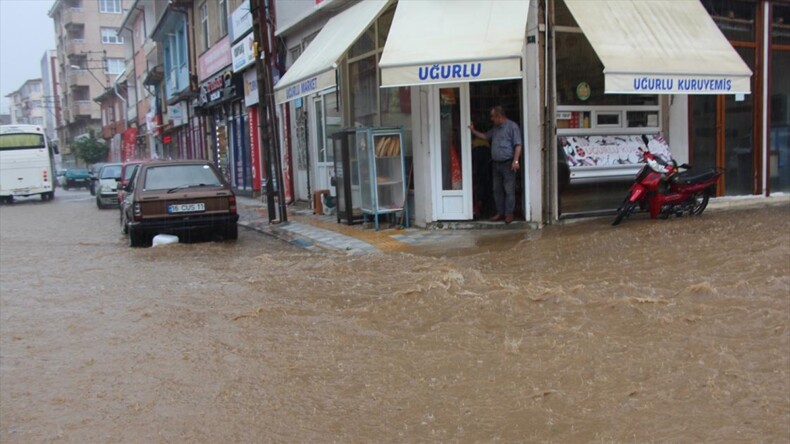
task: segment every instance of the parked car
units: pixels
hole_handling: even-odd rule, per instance
[[[189,161],[163,161],[143,163],[138,166],[134,175],[125,188],[126,195],[122,204],[122,230],[128,234],[130,246],[134,247],[150,245],[153,237],[158,234],[168,234],[186,237],[199,234],[214,234],[229,240],[234,240],[238,237],[236,197],[228,183],[211,162],[195,160]]]
[[[68,168],[63,177],[64,180],[63,187],[65,191],[71,188],[77,188],[84,187],[90,189],[92,182],[90,173],[87,168],[81,167],[77,167],[73,168]]]
[[[125,188],[133,176],[137,169],[139,165],[144,162],[140,160],[131,160],[133,161],[128,161],[122,164],[119,186],[117,188],[118,201],[120,203],[124,201]]]
[[[118,194],[117,190],[121,176],[122,163],[109,163],[103,165],[94,179],[96,192],[96,203],[98,208],[101,209],[118,206]]]
[[[100,169],[106,164],[104,163],[96,163],[91,166],[90,170],[91,178],[93,179],[90,184],[89,189],[91,195],[95,195],[96,191],[95,182],[98,178]]]

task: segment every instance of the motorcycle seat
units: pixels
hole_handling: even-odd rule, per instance
[[[714,170],[708,170],[708,171],[697,173],[689,171],[683,172],[677,175],[676,181],[681,184],[688,184],[688,185],[700,183],[708,181],[715,178],[718,174],[718,171]]]

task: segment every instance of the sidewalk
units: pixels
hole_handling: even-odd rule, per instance
[[[321,251],[334,251],[352,255],[399,251],[411,251],[416,247],[439,243],[461,246],[476,238],[498,234],[502,230],[494,230],[489,228],[504,228],[503,224],[491,225],[488,229],[472,228],[471,224],[448,224],[448,229],[433,229],[411,228],[400,229],[388,228],[383,224],[378,232],[373,229],[372,223],[352,225],[338,224],[336,216],[314,215],[311,209],[292,206],[288,208],[288,222],[281,224],[269,224],[266,204],[259,199],[237,196],[240,217],[239,225],[288,242],[308,250]],[[725,197],[711,199],[707,211],[715,211],[724,209],[782,204],[790,202],[790,194],[768,197],[759,196]],[[506,228],[510,231],[527,231],[535,229],[528,223],[514,223]],[[592,218],[573,219],[572,223],[579,223]]]

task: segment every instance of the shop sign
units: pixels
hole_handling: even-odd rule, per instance
[[[716,77],[699,76],[695,77],[671,75],[639,75],[617,74],[607,74],[605,78],[605,93],[669,94],[750,94],[750,77]]]
[[[245,0],[241,5],[232,12],[230,19],[230,26],[229,33],[232,41],[235,42],[246,33],[253,29],[253,17],[250,8],[250,0]]]
[[[287,88],[286,93],[286,97],[288,101],[294,98],[303,96],[309,94],[318,90],[318,81],[317,77],[313,77],[293,85]]]
[[[244,84],[244,88],[245,106],[249,107],[255,105],[259,102],[259,95],[257,83],[257,73],[255,69],[251,69],[244,72],[243,77]]]
[[[185,109],[186,102],[181,101],[176,103],[172,105],[168,105],[167,109],[168,117],[174,127],[183,126],[186,122],[184,109]]]
[[[200,106],[211,106],[217,103],[237,97],[242,95],[243,82],[240,75],[234,75],[230,69],[224,72],[216,75],[200,86],[200,90],[198,96],[198,101]]]
[[[521,59],[513,57],[504,59],[449,63],[438,63],[422,65],[388,66],[381,65],[382,86],[388,87],[424,84],[438,84],[490,80],[516,79],[522,77],[521,64]]]
[[[202,81],[229,65],[232,61],[230,47],[230,41],[228,36],[226,36],[209,49],[199,58],[198,65],[198,70],[199,80]]]
[[[232,47],[232,64],[234,72],[239,72],[255,62],[255,44],[254,35],[250,33]]]

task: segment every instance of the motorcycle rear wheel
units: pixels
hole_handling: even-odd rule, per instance
[[[617,225],[624,219],[630,216],[630,215],[635,209],[637,205],[635,202],[630,202],[630,195],[625,198],[625,199],[618,209],[616,218],[612,223],[613,227]]]
[[[689,215],[696,216],[701,215],[706,208],[709,202],[710,194],[709,190],[703,190],[702,192],[698,193],[691,199],[693,202],[689,211]]]

